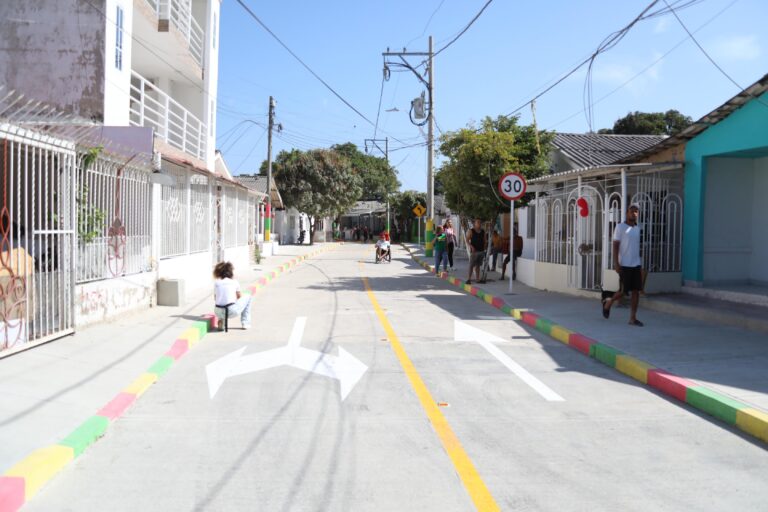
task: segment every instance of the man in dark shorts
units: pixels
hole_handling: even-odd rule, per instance
[[[471,284],[472,271],[475,269],[476,279],[480,281],[480,271],[485,255],[486,244],[487,242],[484,229],[482,229],[482,224],[480,218],[475,218],[473,227],[467,234],[466,240],[470,250],[468,279],[465,284]]]
[[[631,310],[629,324],[635,326],[644,326],[636,317],[639,301],[639,295],[643,287],[643,280],[641,267],[642,263],[640,252],[640,228],[637,223],[639,216],[639,206],[636,202],[628,207],[626,221],[617,225],[613,237],[613,252],[614,268],[619,274],[621,282],[621,289],[611,298],[604,300],[602,305],[604,318],[609,318],[612,303],[621,299],[622,290],[631,294]]]

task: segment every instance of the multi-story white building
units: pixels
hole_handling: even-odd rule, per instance
[[[44,101],[62,111],[72,113],[108,126],[141,126],[153,128],[157,150],[164,154],[186,159],[193,158],[195,165],[213,171],[215,158],[215,117],[218,74],[219,0],[37,0],[33,2],[0,2],[0,16],[6,49],[0,53],[0,74],[5,85],[30,97]]]
[[[221,155],[215,149],[216,132],[215,119],[218,69],[220,0],[0,0],[0,128],[11,103],[19,125],[25,128],[75,123],[65,157],[72,159],[72,171],[65,176],[43,160],[31,171],[18,162],[37,151],[35,144],[18,142],[9,135],[15,160],[5,171],[11,183],[29,182],[32,186],[0,199],[0,205],[8,205],[18,241],[23,239],[34,265],[30,282],[42,282],[55,272],[63,297],[73,297],[71,309],[64,298],[50,308],[54,313],[28,312],[29,330],[34,331],[41,318],[67,318],[66,326],[79,325],[107,318],[121,311],[155,304],[158,279],[185,281],[187,295],[211,285],[210,271],[215,261],[232,260],[239,269],[247,266],[255,251],[257,214],[262,196],[234,181]],[[47,203],[31,199],[47,192],[54,177],[63,190],[72,190],[67,212],[41,212]],[[61,218],[68,215],[77,230],[59,231],[37,219]],[[41,264],[48,252],[70,258],[68,265]],[[96,163],[86,164],[83,155],[99,145],[103,147]],[[28,110],[37,112],[34,125],[24,125]],[[29,303],[38,303],[33,285],[28,287]],[[16,268],[0,268],[0,274],[19,274]],[[22,332],[24,340],[43,339]],[[162,175],[152,174],[159,162]],[[57,327],[51,335],[68,331]],[[63,201],[50,201],[59,208]]]

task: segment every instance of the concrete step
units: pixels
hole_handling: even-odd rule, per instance
[[[682,293],[677,294],[662,294],[654,295],[641,299],[641,306],[652,310],[676,315],[709,323],[737,327],[751,330],[768,334],[768,308],[760,305],[738,303],[709,297]]]

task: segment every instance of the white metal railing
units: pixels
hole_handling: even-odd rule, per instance
[[[152,127],[157,135],[173,146],[202,160],[206,160],[206,139],[207,129],[206,124],[159,88],[133,70],[131,84],[130,125]]]
[[[188,48],[195,61],[202,67],[204,63],[203,59],[204,37],[204,31],[192,14],[191,9],[191,4],[189,0],[146,0],[158,15],[159,19],[168,20],[180,32],[187,42]]]

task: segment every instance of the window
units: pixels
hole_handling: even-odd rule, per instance
[[[115,21],[116,29],[115,58],[115,66],[118,70],[122,70],[123,60],[123,24],[124,12],[121,6],[118,5],[116,9],[116,17]]]
[[[536,206],[530,203],[527,208],[527,238],[531,239],[535,238],[536,216]]]

